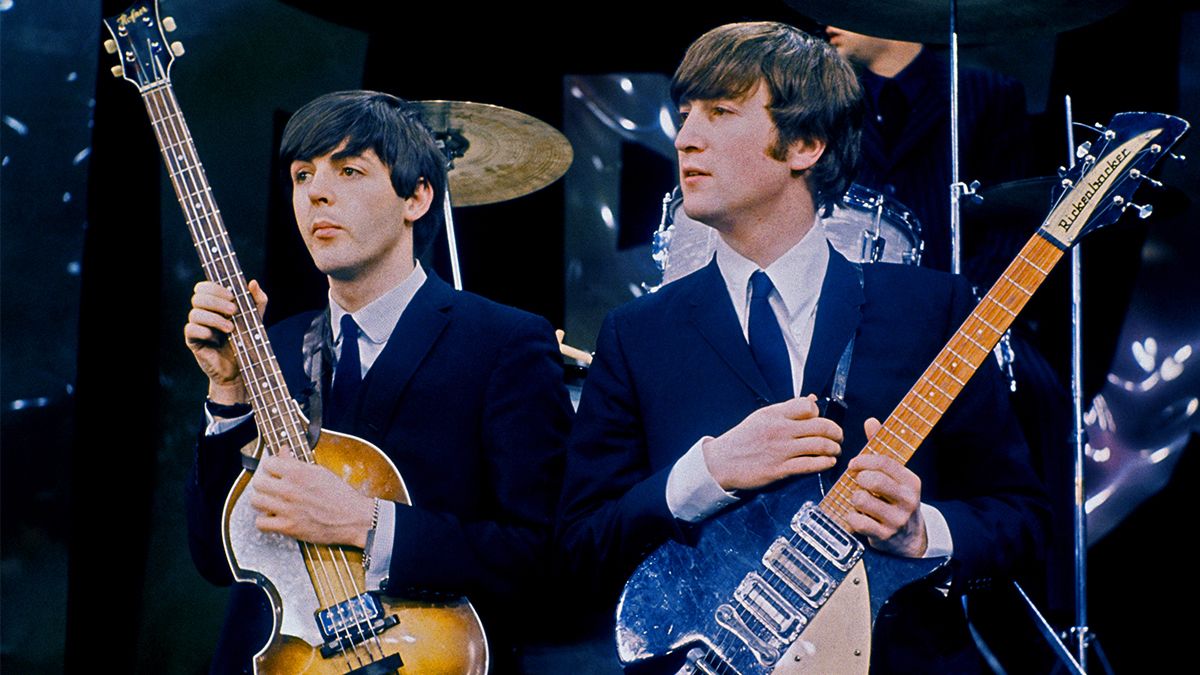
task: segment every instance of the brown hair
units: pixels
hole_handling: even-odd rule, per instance
[[[817,208],[828,209],[841,199],[858,168],[863,109],[861,88],[853,70],[830,45],[786,24],[767,22],[725,24],[707,32],[690,45],[671,82],[671,96],[675,103],[723,98],[738,99],[751,93],[760,82],[765,82],[770,95],[769,112],[778,132],[776,142],[770,153],[777,159],[784,160],[788,147],[797,140],[822,140],[826,146],[821,158],[806,174]]]

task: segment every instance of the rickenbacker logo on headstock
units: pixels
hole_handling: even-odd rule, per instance
[[[1083,225],[1089,222],[1094,211],[1103,204],[1103,196],[1111,187],[1114,179],[1125,173],[1132,158],[1136,157],[1138,151],[1159,133],[1160,129],[1153,129],[1132,138],[1104,157],[1081,179],[1069,195],[1070,199],[1061,201],[1047,219],[1042,231],[1065,246],[1070,246],[1078,236]]]

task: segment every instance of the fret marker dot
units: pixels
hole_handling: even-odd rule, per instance
[[[210,252],[215,253],[216,253],[219,251],[218,247],[214,246],[210,248]]]
[[[202,209],[202,204],[198,201],[194,203],[194,207],[197,209]]]

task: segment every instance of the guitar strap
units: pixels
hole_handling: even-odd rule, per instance
[[[852,334],[840,358],[830,385],[830,391],[828,396],[823,402],[822,415],[836,422],[840,425],[846,409],[845,395],[855,340],[855,333]],[[862,263],[850,262],[856,273],[860,289],[864,288],[864,277]],[[835,408],[829,408],[830,404]]]
[[[332,372],[329,364],[334,363],[333,338],[329,308],[316,314],[304,335],[302,345],[303,369],[309,383],[302,395],[304,409],[309,421],[307,433],[309,447],[315,447],[321,432],[323,416],[323,392],[327,391],[332,378]]]
[[[845,395],[855,342],[856,331],[851,335],[845,348],[840,358],[831,382],[829,395],[818,401],[820,415],[843,427],[847,405],[845,399]],[[864,279],[862,263],[850,262],[856,273],[861,290],[864,286]],[[823,497],[826,493],[824,477],[825,471],[818,472],[818,485]]]

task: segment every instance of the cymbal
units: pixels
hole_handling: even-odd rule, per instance
[[[534,192],[552,183],[565,173],[573,160],[573,150],[568,140],[555,128],[529,115],[499,106],[472,102],[435,100],[413,102],[436,138],[453,157],[449,177],[451,201],[454,206],[470,206],[501,202]]]
[[[1044,37],[1083,26],[1108,16],[1127,4],[1127,0],[958,0],[957,31],[959,44],[991,44]],[[932,44],[949,44],[949,0],[867,0],[856,2],[849,0],[785,0],[787,4],[800,13],[822,23],[855,32],[883,38]]]

